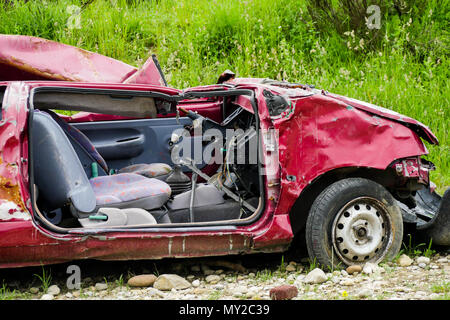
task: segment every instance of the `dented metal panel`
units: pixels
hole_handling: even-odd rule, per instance
[[[282,169],[281,184],[281,197],[276,213],[287,213],[303,189],[324,173],[337,168],[352,167],[364,167],[385,170],[392,161],[396,159],[426,154],[427,150],[420,138],[404,125],[385,118],[381,118],[337,100],[321,94],[310,96],[291,101],[296,108],[291,113],[274,121],[275,126],[279,131],[280,165]],[[290,179],[293,175],[297,179]]]
[[[27,181],[28,177],[27,152],[23,153],[23,148],[27,146],[27,139],[24,133],[27,123],[27,87],[22,83],[14,83],[9,86],[5,92],[2,107],[2,118],[0,122],[0,221],[23,220],[30,220],[31,217],[25,204],[29,198]]]
[[[41,80],[45,79],[63,81],[122,83],[140,83],[164,86],[166,82],[152,57],[146,62],[141,70],[117,60],[92,52],[68,45],[36,37],[16,35],[0,35],[0,80]]]

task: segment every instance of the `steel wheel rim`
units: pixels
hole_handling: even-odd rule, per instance
[[[376,199],[368,197],[361,197],[348,202],[338,213],[335,218],[332,225],[332,238],[333,248],[340,259],[348,265],[357,264],[362,264],[366,262],[373,262],[378,263],[384,258],[392,241],[391,222],[390,216],[385,205]]]

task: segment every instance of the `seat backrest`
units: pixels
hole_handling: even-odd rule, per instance
[[[59,117],[57,114],[50,110],[45,110],[45,112],[49,114],[58,125],[63,129],[65,133],[81,147],[83,151],[89,155],[107,174],[108,172],[108,166],[106,162],[96,149],[89,139],[80,130],[73,126],[72,126]]]
[[[76,211],[86,213],[94,211],[96,204],[96,197],[80,161],[73,147],[62,129],[49,114],[35,110],[30,134],[31,136],[31,153],[33,164],[34,176],[34,180],[39,190],[39,197],[44,200],[49,209],[56,209],[70,203]]]

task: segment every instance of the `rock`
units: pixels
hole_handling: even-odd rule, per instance
[[[418,266],[421,268],[426,268],[427,264],[423,263],[419,263]]]
[[[340,272],[342,276],[348,276],[348,275],[347,271],[343,270],[340,271],[342,272]]]
[[[348,267],[347,266],[346,272],[349,274],[360,273],[362,271],[362,267],[359,265],[352,265]]]
[[[149,287],[153,285],[157,278],[155,275],[151,274],[141,274],[143,275],[138,275],[133,277],[128,280],[127,284],[131,287]]]
[[[296,266],[291,264],[288,265],[288,267],[287,265],[285,270],[288,272],[295,272],[296,270]]]
[[[200,286],[200,280],[197,279],[192,282],[192,286],[195,287],[195,288]]]
[[[80,291],[73,291],[72,293],[75,298],[79,298],[80,296]]]
[[[216,272],[214,270],[210,269],[205,269],[204,271],[203,269],[203,274],[206,276],[212,275]]]
[[[217,284],[213,286],[213,289],[222,291],[223,289],[224,291],[225,287],[223,284]]]
[[[201,269],[204,275],[208,276],[209,275],[214,274],[214,270],[210,269],[207,265],[201,265]]]
[[[325,274],[321,269],[317,268],[307,274],[305,278],[302,280],[306,283],[315,284],[319,284],[324,282],[327,281],[327,278]]]
[[[356,295],[357,297],[362,298],[366,298],[372,295],[372,291],[369,289],[363,289],[359,291]]]
[[[161,298],[164,298],[165,296],[165,294],[161,291],[155,288],[151,287],[150,286],[147,290],[147,293],[151,296],[157,296]]]
[[[105,283],[96,283],[94,288],[95,288],[96,291],[102,291],[107,289],[108,287],[109,286]]]
[[[369,275],[370,274],[377,272],[381,273],[384,272],[384,269],[383,269],[376,264],[374,263],[367,262],[364,266],[362,270],[362,272]]]
[[[47,290],[47,294],[49,294],[55,296],[59,295],[61,291],[60,288],[56,285],[51,285]]]
[[[419,266],[422,263],[426,265],[428,265],[430,262],[430,258],[422,256],[417,258],[416,257],[416,262]]]
[[[408,256],[404,254],[403,254],[399,257],[398,262],[398,264],[402,267],[406,267],[410,266],[413,262],[413,260]]]
[[[192,286],[191,285],[186,279],[175,274],[164,274],[159,276],[156,280],[153,285],[153,287],[159,290],[165,291],[169,291],[174,288],[179,290],[180,289],[186,289]]]
[[[355,283],[356,282],[352,279],[345,279],[341,281],[340,284],[344,286],[353,286]]]
[[[362,271],[364,274],[368,274],[368,275],[373,273],[374,271],[374,265],[371,263],[366,263],[364,266]]]
[[[40,299],[43,300],[53,300],[54,298],[55,297],[51,294],[46,294],[42,295]]]
[[[217,275],[210,275],[205,278],[205,281],[210,284],[214,284],[218,283],[221,279],[221,277]]]
[[[29,289],[30,293],[35,294],[39,293],[39,288],[35,287],[32,287]]]
[[[298,288],[292,285],[283,285],[271,289],[269,293],[271,299],[274,300],[289,300],[297,296],[298,294]]]

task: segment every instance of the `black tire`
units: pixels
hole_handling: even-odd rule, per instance
[[[381,185],[371,180],[360,178],[347,178],[334,183],[321,192],[314,202],[310,210],[306,225],[306,241],[309,258],[324,266],[340,267],[357,264],[362,265],[367,262],[377,263],[394,258],[398,253],[401,247],[403,234],[403,223],[401,211],[391,194]]]

